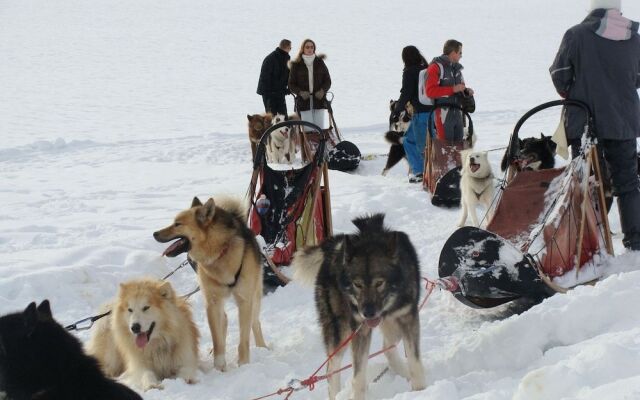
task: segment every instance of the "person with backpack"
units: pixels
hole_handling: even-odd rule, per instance
[[[462,71],[463,67],[459,62],[462,55],[462,42],[452,39],[445,42],[442,55],[433,59],[427,70],[426,95],[438,105],[452,105],[461,106],[462,96],[473,96],[473,90],[466,87]],[[462,141],[464,134],[464,118],[461,110],[453,107],[438,107],[435,111],[436,136],[441,140],[454,141]]]
[[[289,92],[287,86],[289,74],[288,62],[290,58],[289,53],[291,49],[291,40],[283,39],[275,50],[265,57],[262,64],[257,90],[257,94],[262,95],[265,113],[280,114],[287,116],[287,109],[285,97]]]
[[[426,69],[428,65],[426,60],[415,46],[410,45],[403,48],[402,53],[402,59],[404,63],[404,67],[402,79],[402,87],[400,93],[400,97],[397,102],[391,118],[394,119],[404,110],[407,102],[410,102],[413,108],[413,114],[408,128],[404,135],[403,145],[411,171],[409,178],[409,182],[414,183],[422,182],[424,169],[424,150],[426,143],[427,126],[433,107],[429,105],[425,105],[420,102],[418,97],[419,87],[419,76],[421,71]]]
[[[640,99],[637,91],[640,86],[640,45],[639,24],[621,15],[621,0],[591,0],[590,12],[583,21],[567,30],[563,37],[555,59],[549,69],[554,86],[561,97],[586,103],[593,115],[595,123],[594,131],[610,172],[614,195],[617,199],[624,248],[640,252],[640,183],[638,177],[638,162],[637,139],[640,135]],[[585,123],[584,112],[576,107],[566,107],[564,124],[567,138],[571,144],[573,156],[578,156]]]

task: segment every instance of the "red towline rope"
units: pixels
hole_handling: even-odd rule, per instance
[[[315,384],[320,381],[325,380],[335,374],[339,373],[352,367],[353,363],[344,366],[339,369],[324,375],[317,375],[320,370],[343,348],[352,340],[362,327],[362,323],[358,328],[349,335],[326,359],[307,379],[302,380],[292,379],[285,388],[281,388],[274,392],[263,396],[251,399],[252,400],[259,400],[278,395],[286,394],[285,400],[289,399],[294,392],[307,388],[311,391],[315,389]],[[423,308],[437,283],[425,277],[421,278],[427,282],[425,287],[426,294],[418,309],[419,311]],[[390,346],[369,355],[368,359],[371,359],[396,347],[396,344]]]

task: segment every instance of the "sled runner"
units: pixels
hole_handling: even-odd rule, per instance
[[[248,216],[248,225],[255,234],[261,236],[264,241],[269,264],[265,267],[264,278],[265,284],[273,286],[284,285],[289,281],[278,269],[283,266],[289,265],[293,254],[299,246],[318,244],[332,234],[331,206],[325,148],[328,139],[324,131],[318,126],[306,121],[289,120],[270,127],[263,135],[258,146],[253,166],[253,172],[248,192],[248,197],[251,203]],[[308,155],[309,160],[303,167],[286,170],[275,170],[268,165],[266,157],[266,145],[268,137],[272,132],[286,126],[293,128],[300,128],[302,152]],[[308,135],[314,136],[313,143],[309,140]]]
[[[471,227],[463,227],[454,232],[444,245],[439,260],[439,275],[449,283],[456,298],[468,305],[480,308],[492,307],[519,298],[542,298],[600,278],[602,272],[595,266],[583,267],[599,255],[613,253],[593,124],[593,119],[585,103],[569,100],[558,100],[539,105],[527,113],[517,122],[510,140],[508,158],[517,154],[518,133],[525,121],[539,111],[556,106],[580,107],[588,116],[580,155],[563,168],[517,171],[513,164],[507,169],[503,185],[490,213],[494,214],[485,230]]]
[[[445,207],[459,207],[461,195],[460,190],[461,151],[472,147],[473,139],[473,123],[469,113],[463,110],[459,105],[436,105],[429,119],[426,133],[427,137],[425,151],[425,162],[423,184],[423,188],[431,194],[431,201],[433,205]],[[459,108],[467,122],[466,127],[467,131],[463,140],[459,141],[444,141],[437,138],[433,132],[433,120],[436,108],[444,107]]]

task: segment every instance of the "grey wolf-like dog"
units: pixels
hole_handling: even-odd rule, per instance
[[[390,230],[384,226],[384,213],[367,217],[357,218],[352,221],[358,229],[357,233],[331,237],[320,245],[300,250],[294,256],[294,280],[310,283],[315,281],[315,301],[327,354],[332,353],[355,329],[360,329],[351,342],[354,369],[353,390],[355,400],[365,399],[367,387],[366,372],[372,330],[380,325],[386,348],[403,340],[408,358],[408,366],[402,361],[395,348],[385,352],[392,370],[410,381],[412,390],[423,390],[426,385],[423,365],[420,358],[420,330],[418,312],[420,289],[419,264],[415,249],[405,233]],[[334,400],[340,389],[340,374],[334,374],[329,379],[329,398]],[[327,373],[337,370],[340,366],[344,349],[328,362]]]

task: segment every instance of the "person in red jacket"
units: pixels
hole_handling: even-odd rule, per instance
[[[435,105],[449,104],[460,105],[460,97],[464,95],[474,95],[473,89],[466,87],[462,73],[463,66],[458,62],[462,56],[462,43],[452,39],[446,41],[443,47],[443,55],[434,58],[428,69],[428,73],[426,85],[426,95],[435,100]],[[437,137],[442,140],[453,141],[461,141],[463,137],[463,115],[459,109],[448,107],[440,107],[435,110],[435,124]]]

